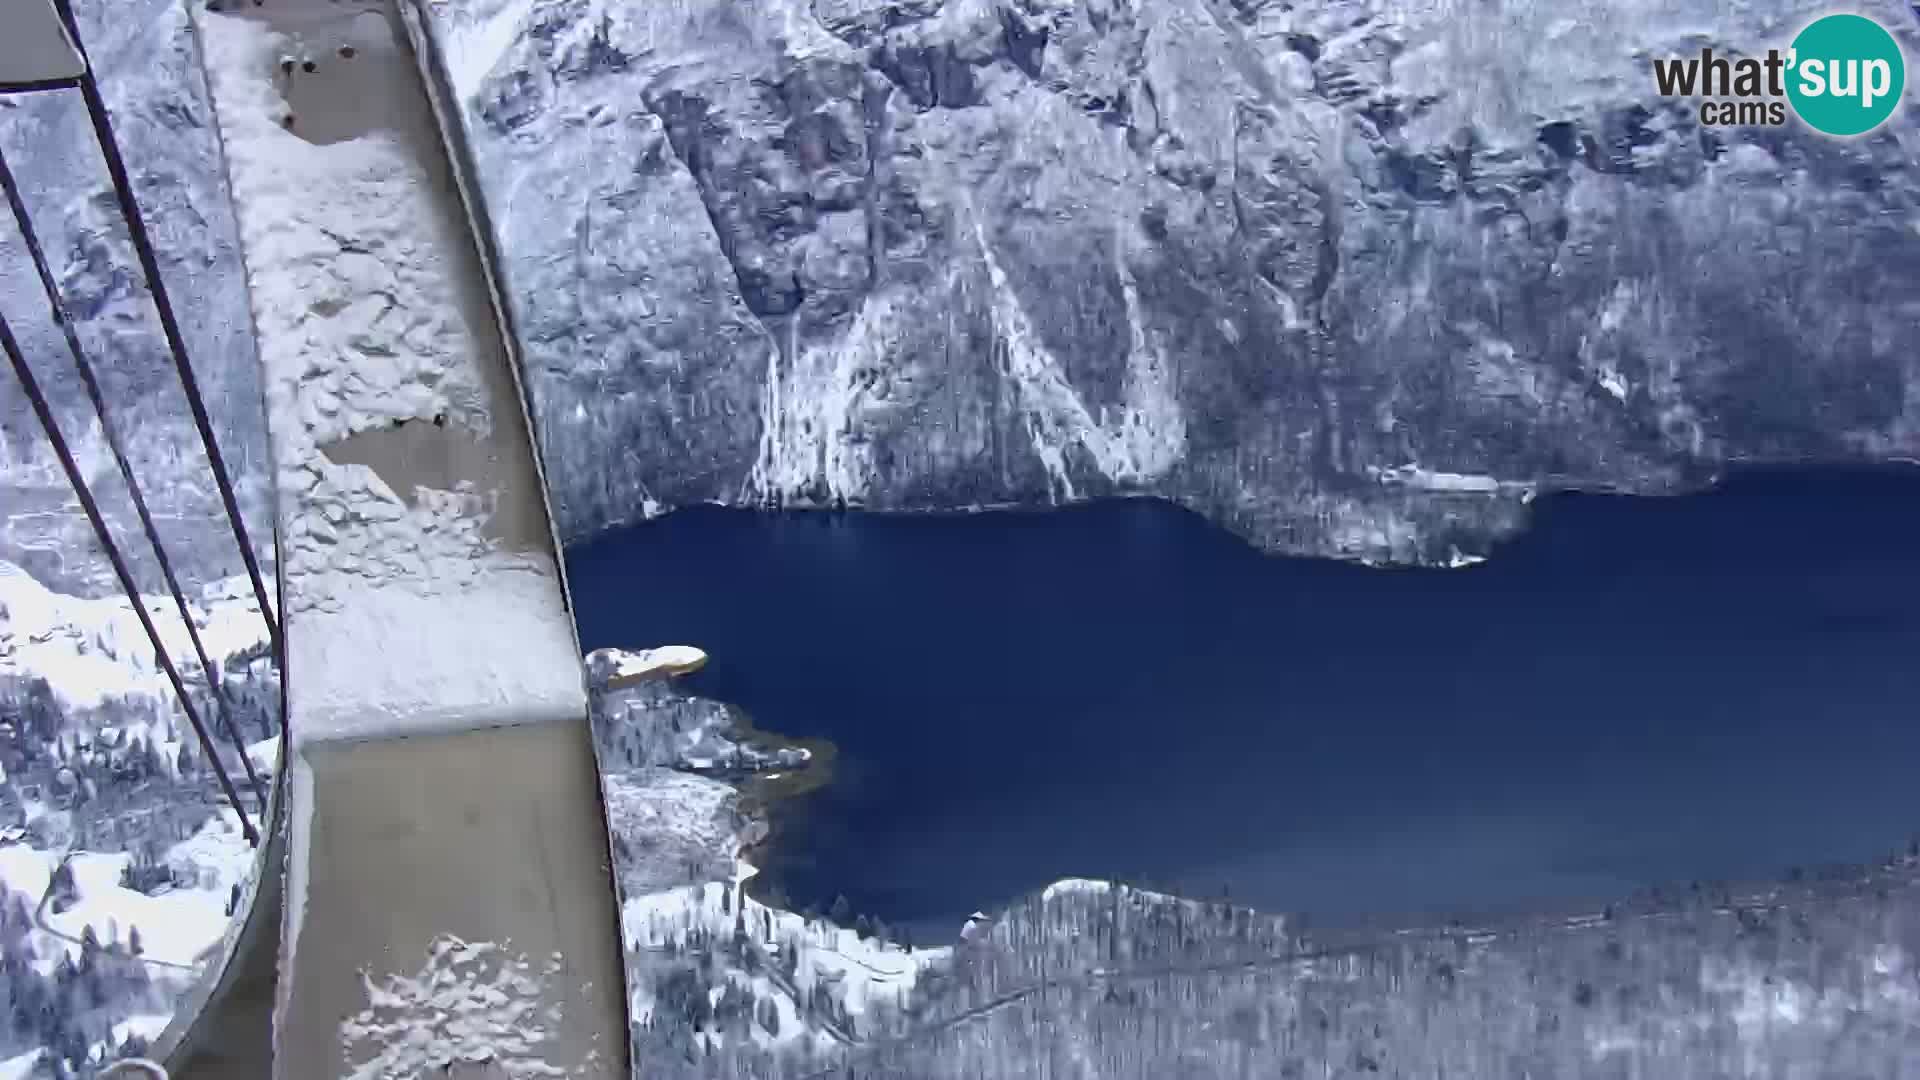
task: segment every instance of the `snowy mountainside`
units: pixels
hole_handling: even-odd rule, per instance
[[[64,595],[48,588],[18,566],[0,560],[0,678],[44,678],[65,709],[94,710],[110,699],[161,700],[172,692],[129,600],[119,595],[97,597]],[[245,577],[233,577],[211,583],[189,598],[189,608],[210,658],[218,664],[257,658],[266,642],[266,628]],[[183,676],[201,678],[188,634],[169,595],[143,595],[142,601]]]
[[[127,600],[58,593],[13,564],[0,562],[0,952],[0,983],[16,1009],[0,1020],[0,1058],[9,1067],[88,1075],[104,1056],[136,1052],[165,1027],[221,947],[251,881],[255,855],[224,796]],[[264,625],[245,579],[229,578],[197,590],[189,610],[220,672],[225,708],[216,705],[170,596],[141,596],[207,722],[231,719],[257,776],[270,785],[279,758],[278,682],[266,650]],[[232,743],[221,734],[218,751],[257,825],[261,804]]]
[[[104,1058],[140,1051],[165,1028],[227,932],[235,899],[248,885],[254,854],[220,795],[201,750],[15,379],[0,378],[0,891],[0,1076],[91,1076]],[[0,140],[48,259],[214,663],[222,666],[228,709],[217,710],[170,596],[140,597],[207,718],[230,713],[258,773],[270,780],[278,744],[278,688],[252,590],[236,576],[242,564],[77,91],[15,96],[0,102]],[[74,6],[191,360],[263,568],[273,574],[263,399],[231,209],[185,0],[75,0]],[[0,303],[142,588],[160,592],[160,573],[16,229],[0,225]],[[238,751],[224,744],[219,752],[245,787]]]
[[[262,563],[271,566],[270,485],[262,394],[233,217],[184,0],[74,0],[75,11],[215,431]],[[0,146],[21,187],[32,221],[177,570],[186,580],[205,581],[239,572],[242,565],[203,451],[77,91],[10,96],[0,102]],[[60,591],[94,596],[118,591],[113,575],[15,378],[0,378],[0,559],[19,564]],[[132,508],[11,217],[0,215],[0,307],[11,324],[106,515],[113,524],[142,588],[161,589],[157,566],[139,534]]]
[[[421,4],[441,46],[504,273],[564,541],[677,507],[710,502],[935,510],[1150,494],[1185,503],[1274,550],[1368,560],[1458,563],[1518,526],[1532,493],[1567,487],[1661,494],[1698,485],[1727,463],[1912,459],[1920,450],[1920,233],[1913,229],[1920,114],[1908,109],[1865,138],[1830,140],[1801,126],[1716,128],[1654,91],[1649,57],[1777,46],[1824,7],[1808,0],[1461,3],[1253,0],[779,0],[628,4],[594,0],[455,0]],[[1920,26],[1910,5],[1878,0],[1861,8],[1916,52]]]
[[[171,1023],[229,934],[236,890],[244,889],[252,875],[254,855],[230,811],[223,811],[169,851],[164,864],[179,885],[153,894],[125,884],[132,857],[126,853],[76,853],[68,857],[14,843],[0,848],[0,942],[9,963],[5,984],[15,1008],[30,1019],[10,1022],[0,1049],[0,1076],[90,1076],[104,1060],[140,1054]]]

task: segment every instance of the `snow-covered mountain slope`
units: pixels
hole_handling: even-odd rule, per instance
[[[503,265],[563,537],[571,541],[663,509],[706,502],[944,509],[1146,493],[1182,501],[1273,549],[1367,559],[1459,562],[1520,522],[1530,493],[1553,486],[1671,492],[1734,460],[1858,460],[1920,457],[1920,235],[1912,226],[1920,113],[1907,109],[1869,137],[1836,141],[1801,127],[1704,128],[1692,103],[1657,96],[1649,57],[1777,46],[1824,7],[1808,0],[1462,3],[1248,0],[843,0],[638,4],[591,0],[451,0],[420,4],[434,26]],[[1877,0],[1860,9],[1920,51],[1920,26],[1908,4]]]
[[[192,836],[169,847],[163,860],[177,884],[151,896],[121,884],[133,856],[123,852],[51,853],[15,843],[0,847],[0,885],[33,899],[47,894],[55,871],[65,863],[75,888],[70,901],[51,901],[37,913],[32,939],[35,962],[42,974],[52,974],[65,956],[78,963],[83,938],[90,929],[100,942],[125,941],[137,929],[148,964],[168,970],[168,978],[183,991],[229,930],[228,905],[233,888],[244,883],[253,870],[254,852],[245,839],[234,814],[228,809],[208,819]]]
[[[222,808],[211,773],[128,600],[121,595],[90,528],[15,380],[0,377],[0,765],[0,940],[10,1012],[0,1020],[0,1076],[88,1076],[104,1056],[140,1050],[169,1024],[228,932],[235,889],[247,887],[255,857],[232,811]],[[249,757],[270,778],[277,749],[277,680],[264,658],[266,634],[233,538],[77,92],[9,96],[0,106],[0,140],[77,331],[95,369],[212,661],[221,666]],[[184,0],[75,1],[74,6],[213,423],[263,565],[272,574],[263,396],[219,149]],[[0,302],[139,581],[156,594],[140,598],[209,720],[217,717],[179,615],[161,579],[20,238],[10,222],[0,229]],[[236,749],[219,750],[244,784]]]
[[[170,700],[172,691],[131,603],[122,595],[74,596],[54,592],[18,566],[0,560],[0,678],[44,679],[65,709],[73,711],[93,710],[112,699]],[[258,655],[266,642],[266,628],[245,577],[232,577],[207,585],[189,600],[189,609],[210,658],[217,664]],[[142,601],[182,675],[203,682],[187,630],[170,595],[144,595]]]
[[[6,1068],[81,1068],[89,1057],[136,1052],[164,1029],[220,954],[252,883],[256,854],[222,795],[129,602],[123,598],[67,595],[49,588],[13,564],[0,562],[0,910],[0,950],[8,960],[5,989],[26,1011],[0,1020],[0,1054]],[[277,681],[267,651],[265,627],[244,578],[228,578],[194,591],[189,611],[219,672],[227,704],[217,708],[170,596],[141,596],[207,722],[234,722],[242,747],[216,727],[217,752],[243,790],[257,825],[259,803],[239,759],[243,752],[265,784],[271,782],[278,759]]]
[[[163,743],[157,725],[142,734],[137,723],[113,729],[111,745],[102,736],[62,738],[72,748],[63,759],[30,751],[18,724],[10,722],[0,748],[10,767],[0,806],[10,821],[0,841],[0,950],[8,961],[4,982],[11,999],[23,1008],[0,1024],[0,1057],[50,1065],[55,1057],[70,1071],[107,1058],[140,1051],[168,1025],[221,959],[252,888],[257,856],[232,810],[216,804],[211,779],[193,760],[185,742]],[[270,743],[254,748],[263,775],[272,776]],[[112,705],[92,715],[112,714]]]
[[[185,0],[77,0],[73,3],[193,366],[260,558],[271,565],[264,405],[231,209]],[[239,572],[242,565],[185,400],[77,91],[8,96],[0,105],[0,141],[82,341],[104,390],[174,564],[184,579],[204,582]],[[0,560],[17,563],[60,591],[97,596],[118,592],[114,578],[12,374],[0,381]],[[144,588],[163,588],[122,485],[23,245],[7,215],[0,215],[0,302]]]
[[[34,1031],[11,1030],[7,1042],[17,1051],[0,1063],[0,1078],[72,1074],[75,1045],[97,1062],[139,1051],[161,1035],[221,950],[232,925],[228,915],[234,890],[246,888],[254,871],[254,855],[231,812],[224,812],[170,850],[165,863],[181,885],[151,895],[123,885],[131,857],[125,853],[53,853],[15,843],[0,847],[0,881],[11,905],[6,952],[27,961],[50,986],[86,985],[95,1005],[53,994],[56,1026],[74,1036],[49,1039]],[[18,973],[10,977],[16,1001],[24,988]],[[23,915],[32,922],[24,929],[11,924]],[[65,875],[70,888],[63,890],[58,881]]]

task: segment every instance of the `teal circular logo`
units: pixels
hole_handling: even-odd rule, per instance
[[[1802,30],[1794,40],[1788,55],[1789,73],[1787,91],[1791,105],[1802,120],[1819,132],[1836,136],[1854,136],[1868,132],[1884,122],[1896,108],[1905,89],[1905,61],[1898,44],[1891,34],[1871,19],[1851,14],[1832,14],[1817,19]]]

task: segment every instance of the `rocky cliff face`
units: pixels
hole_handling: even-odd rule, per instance
[[[199,64],[182,0],[77,0],[74,4],[201,387],[263,558],[271,558],[263,406],[233,218]],[[105,392],[174,562],[186,581],[197,586],[239,571],[241,564],[182,392],[77,90],[0,98],[0,149],[21,184],[36,230]],[[11,370],[0,376],[0,558],[21,565],[58,591],[118,592],[110,571]],[[12,325],[145,589],[162,588],[117,472],[11,218],[0,216],[0,308]]]
[[[469,0],[431,6],[431,20],[498,245],[564,537],[571,540],[671,506],[710,501],[933,509],[1154,493],[1184,502],[1281,551],[1436,562],[1484,549],[1543,487],[1675,491],[1731,460],[1875,459],[1920,454],[1920,265],[1913,111],[1860,140],[1832,140],[1799,127],[1703,128],[1692,105],[1656,96],[1650,57],[1785,44],[1818,5],[1783,0],[1737,8],[1694,0],[1605,5],[1252,0],[698,0],[668,5],[576,0]],[[1870,6],[1913,49],[1920,37],[1911,9]]]

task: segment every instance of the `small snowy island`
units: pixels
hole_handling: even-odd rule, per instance
[[[600,665],[605,667],[607,684],[611,688],[624,688],[644,680],[689,674],[704,667],[708,660],[707,654],[697,647],[682,645],[669,645],[635,651],[608,648],[597,650],[587,658],[589,666]]]

